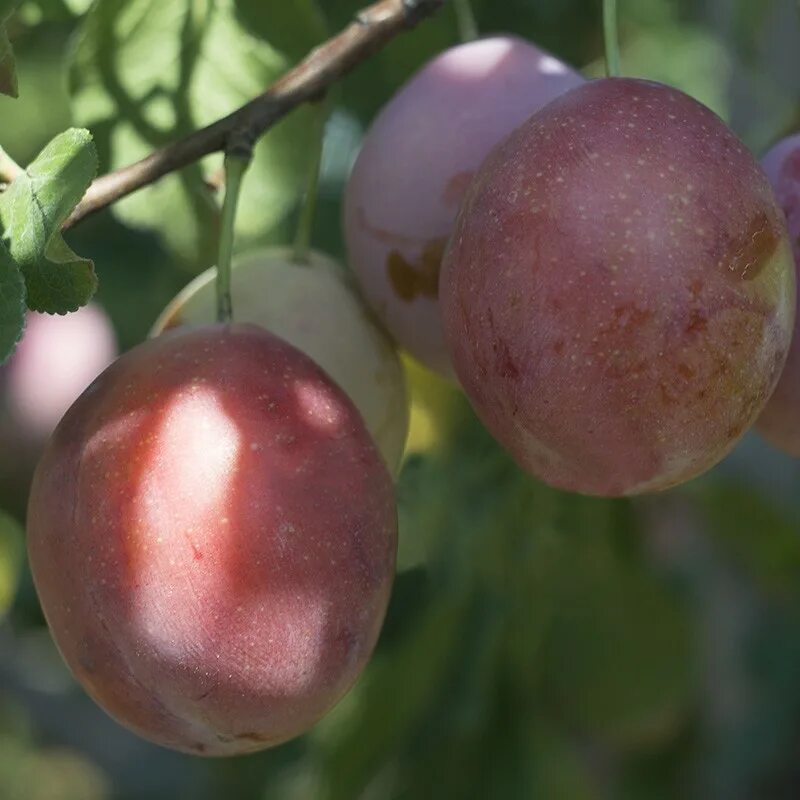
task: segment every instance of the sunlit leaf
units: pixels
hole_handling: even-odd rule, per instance
[[[84,129],[71,129],[52,140],[40,154],[0,197],[0,218],[4,237],[10,252],[25,277],[28,307],[34,310],[51,313],[66,313],[86,304],[94,293],[97,283],[92,262],[75,254],[61,237],[60,226],[86,191],[97,170],[97,158],[91,135]]]

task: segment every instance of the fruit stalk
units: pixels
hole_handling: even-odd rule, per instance
[[[460,39],[464,43],[476,40],[479,36],[479,33],[474,13],[469,0],[455,0],[454,4],[454,8],[456,15]]]
[[[307,263],[311,244],[312,232],[317,200],[321,165],[324,146],[325,130],[328,113],[328,104],[323,102],[318,106],[316,122],[318,129],[317,145],[314,149],[309,166],[308,182],[304,199],[301,209],[293,249],[293,260],[299,263]]]
[[[617,4],[616,0],[603,0],[603,19],[605,46],[606,70],[608,77],[620,77],[620,59],[618,33],[618,25]]]
[[[236,213],[242,180],[250,162],[250,156],[238,152],[225,155],[225,198],[223,204],[217,268],[217,316],[218,322],[232,322],[231,267]]]

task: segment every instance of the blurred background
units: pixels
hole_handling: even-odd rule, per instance
[[[407,458],[399,483],[401,535],[398,579],[376,656],[354,690],[310,735],[267,753],[222,761],[201,760],[153,747],[111,721],[73,682],[49,638],[25,563],[23,530],[27,480],[39,446],[36,431],[21,430],[6,374],[0,380],[0,800],[125,800],[471,798],[570,800],[787,800],[800,796],[800,463],[780,456],[750,434],[724,463],[699,480],[656,497],[616,501],[594,500],[551,490],[520,473],[481,428],[458,392],[409,362],[414,411]],[[89,13],[90,0],[26,0],[10,25],[20,73],[20,100],[0,99],[0,145],[26,164],[50,138],[73,123],[92,127],[105,168],[128,162],[179,132],[210,121],[250,97],[319,41],[348,22],[361,3],[347,0],[100,0]],[[777,138],[800,128],[800,17],[795,0],[620,0],[623,72],[673,83],[717,110],[759,156]],[[186,171],[81,224],[67,236],[76,252],[94,259],[101,283],[97,301],[113,321],[115,343],[124,350],[142,340],[161,309],[193,275],[214,263],[215,218],[200,168]],[[339,195],[364,130],[381,106],[421,64],[458,39],[453,10],[448,7],[345,80],[333,95],[313,244],[343,259]],[[308,111],[303,109],[266,136],[245,189],[239,248],[290,239],[312,145]],[[472,0],[481,33],[511,32],[528,38],[592,75],[603,72],[600,0]],[[67,347],[58,359],[83,370],[115,345],[98,332]],[[55,377],[42,368],[29,377],[34,395],[49,398]]]

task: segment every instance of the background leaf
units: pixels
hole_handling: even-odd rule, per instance
[[[21,0],[0,0],[0,93],[16,98],[18,94],[18,85],[16,65],[13,49],[9,39],[6,24],[9,18],[19,4]]]
[[[25,283],[18,266],[11,257],[5,246],[0,242],[0,364],[10,356],[21,336],[24,328],[26,303],[25,298]]]
[[[61,225],[80,200],[97,171],[97,158],[91,134],[84,129],[70,129],[54,139],[0,197],[0,217],[10,252],[22,270],[27,286],[27,302],[30,309],[51,313],[66,313],[86,304],[94,293],[97,283],[92,262],[77,256],[64,241],[60,232]]]
[[[104,164],[112,169],[136,160],[158,146],[217,119],[254,97],[326,35],[316,3],[275,0],[262,4],[184,0],[99,0],[88,14],[73,55],[71,82],[75,117],[94,131]],[[165,179],[117,205],[114,212],[133,225],[157,229],[171,250],[195,268],[211,265],[216,250],[217,202],[204,180],[222,164],[217,156]],[[259,143],[243,189],[238,220],[239,244],[267,233],[293,208],[305,179],[305,165],[315,134],[307,108],[276,126]]]
[[[6,28],[5,22],[0,19],[0,93],[14,97],[18,97],[18,85],[15,61],[13,51]]]
[[[24,560],[24,540],[22,530],[18,523],[4,512],[0,511],[0,620],[5,616],[15,597]]]

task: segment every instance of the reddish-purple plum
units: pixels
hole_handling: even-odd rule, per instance
[[[623,495],[663,489],[694,477],[720,460],[755,420],[777,383],[790,344],[795,312],[795,272],[784,220],[765,175],[742,143],[710,110],[678,90],[656,83],[632,79],[602,79],[575,88],[537,113],[493,152],[473,182],[459,216],[443,266],[440,290],[444,327],[456,372],[478,415],[524,469],[552,485],[588,494]]]
[[[206,756],[236,754],[273,746],[307,730],[342,697],[361,671],[372,650],[385,613],[393,577],[396,546],[396,514],[391,477],[356,408],[339,387],[307,355],[253,324],[177,330],[149,341],[123,355],[86,390],[60,422],[37,469],[29,502],[28,543],[32,572],[46,618],[62,655],[78,680],[104,709],[135,732],[165,746]]]
[[[269,248],[249,253],[233,261],[232,296],[235,321],[261,325],[307,354],[337,382],[354,402],[392,472],[396,474],[402,461],[408,429],[409,404],[403,367],[393,343],[364,304],[348,271],[324,253],[311,251],[303,263],[294,262],[289,248]],[[163,330],[186,324],[210,324],[216,317],[216,269],[210,269],[196,278],[177,295],[154,324],[152,335],[159,335]]]
[[[775,390],[756,424],[756,428],[762,436],[775,446],[796,457],[800,457],[800,314],[796,318],[793,340],[783,372]],[[762,163],[786,217],[791,242],[793,247],[796,269],[800,271],[800,135],[794,135],[783,140],[773,147],[764,158]]]
[[[366,297],[397,342],[426,365],[451,378],[452,370],[444,343],[437,297],[440,261],[464,193],[472,177],[492,148],[538,109],[562,93],[584,81],[580,75],[549,54],[515,37],[501,36],[457,46],[436,57],[412,78],[377,116],[365,139],[345,191],[344,229],[350,261]]]

